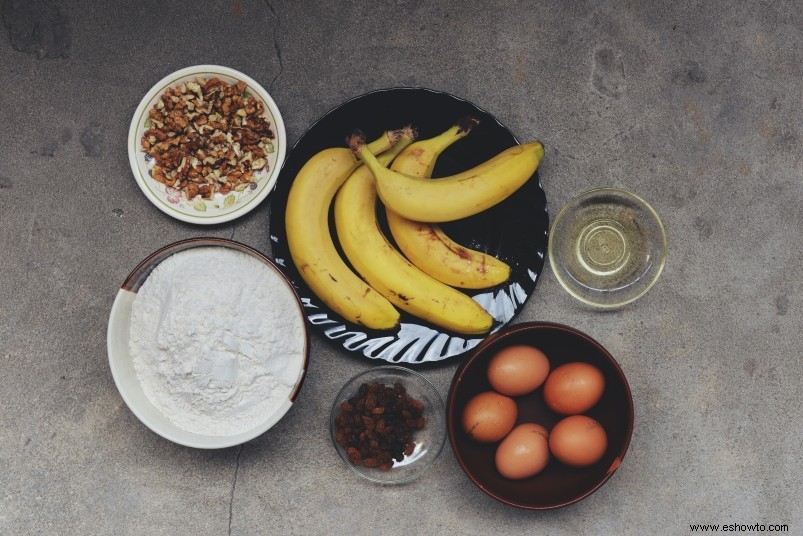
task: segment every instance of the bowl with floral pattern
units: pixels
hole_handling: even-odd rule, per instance
[[[198,224],[216,224],[230,221],[247,213],[260,204],[272,191],[285,157],[287,141],[283,119],[274,100],[260,84],[245,74],[227,67],[212,65],[199,65],[182,69],[167,76],[154,85],[141,101],[132,119],[128,139],[129,162],[136,181],[145,196],[161,211],[182,221]]]

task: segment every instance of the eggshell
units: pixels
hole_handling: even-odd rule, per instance
[[[571,362],[558,367],[551,372],[544,383],[543,393],[545,402],[549,408],[558,413],[566,415],[573,415],[583,413],[592,408],[602,397],[605,387],[605,377],[597,367],[585,362]]]
[[[510,479],[523,479],[528,478],[540,472],[549,462],[548,432],[543,426],[533,423],[525,423],[514,428],[502,441],[497,448],[495,456],[495,464],[501,475]]]
[[[505,348],[500,351],[490,360],[487,371],[488,380],[493,388],[500,393],[510,396],[520,396],[531,392],[540,387],[549,373],[550,364],[546,355],[538,349],[528,345],[518,345]]]
[[[467,404],[463,412],[462,419],[463,428],[470,437],[479,442],[493,442],[501,440],[513,429],[518,413],[518,409],[513,399],[492,391],[486,391],[474,396]]]
[[[558,422],[552,429],[549,436],[549,447],[552,454],[562,463],[576,467],[584,467],[594,464],[602,458],[607,448],[607,434],[599,422],[587,416],[581,415],[574,415],[565,418]]]

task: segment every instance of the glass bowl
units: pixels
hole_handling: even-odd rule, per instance
[[[330,431],[333,443],[339,455],[352,470],[365,479],[382,484],[399,484],[409,482],[420,476],[436,461],[442,451],[446,438],[445,405],[443,399],[435,387],[421,374],[403,367],[389,365],[372,368],[357,375],[347,381],[334,400],[330,417]],[[361,462],[354,462],[349,456],[347,448],[338,443],[338,427],[336,420],[344,410],[344,405],[355,406],[361,385],[377,383],[392,388],[397,383],[402,385],[409,396],[423,404],[423,415],[426,420],[423,428],[413,432],[412,452],[403,456],[402,460],[393,460],[391,467],[383,469],[375,466],[367,466]]]
[[[657,213],[645,200],[633,193],[615,188],[598,188],[584,193],[574,198],[558,213],[549,235],[548,255],[552,269],[561,285],[574,297],[592,306],[603,308],[619,307],[636,300],[652,288],[664,268],[667,250],[667,241],[664,227]]]

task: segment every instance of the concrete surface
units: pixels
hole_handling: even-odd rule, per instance
[[[0,364],[0,534],[689,534],[693,523],[787,524],[790,534],[803,534],[801,307],[803,271],[803,140],[803,8],[798,0],[757,1],[399,2],[163,2],[0,0]],[[432,87],[462,96],[493,112],[521,139],[540,138],[548,148],[541,172],[552,215],[575,194],[599,185],[626,187],[644,195],[663,216],[669,236],[669,262],[660,282],[642,301],[613,313],[592,312],[565,294],[548,268],[518,321],[546,320],[571,324],[598,339],[618,358],[632,384],[637,425],[625,463],[604,488],[576,506],[546,513],[519,511],[491,500],[467,480],[448,447],[434,468],[413,485],[385,489],[360,481],[341,463],[330,443],[327,426],[328,407],[342,381],[373,363],[346,356],[313,334],[311,368],[298,404],[273,431],[241,447],[209,452],[176,447],[147,430],[125,406],[112,381],[105,351],[106,320],[117,289],[130,270],[149,253],[173,240],[202,235],[230,237],[269,253],[268,204],[232,223],[210,228],[187,225],[165,216],[146,200],[132,178],[124,148],[129,122],[142,95],[161,77],[183,66],[213,62],[242,70],[267,86],[283,111],[291,143],[327,109],[368,90],[399,85]],[[456,361],[425,370],[428,377],[446,394]]]

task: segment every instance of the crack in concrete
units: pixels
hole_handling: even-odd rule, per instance
[[[232,532],[233,508],[234,498],[236,487],[237,480],[240,467],[240,462],[242,454],[245,446],[240,444],[236,459],[236,463],[231,489],[229,505],[228,526],[228,535],[231,536]]]
[[[279,64],[279,71],[270,82],[267,89],[272,92],[276,81],[281,75],[283,73],[284,67],[281,48],[278,41],[277,36],[281,24],[281,20],[276,10],[270,0],[265,0],[264,2],[267,8],[276,20],[273,30],[273,38],[272,36],[273,45]]]

